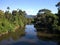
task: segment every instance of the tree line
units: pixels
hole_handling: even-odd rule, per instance
[[[46,9],[42,9],[38,11],[37,15],[34,19],[34,24],[37,29],[37,30],[49,33],[55,33],[60,34],[60,3],[59,1],[56,5],[57,8],[58,6],[58,13],[56,14],[54,14],[50,11],[52,10]]]
[[[26,12],[19,9],[17,10],[13,10],[12,12],[8,11],[10,10],[10,7],[7,7],[7,11],[3,12],[5,11],[0,10],[0,34],[7,32],[15,31],[15,28],[19,26],[21,28],[25,26],[28,22],[28,19],[25,17],[26,13]]]

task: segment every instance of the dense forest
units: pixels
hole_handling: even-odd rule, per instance
[[[37,15],[34,19],[34,24],[37,30],[38,31],[42,31],[43,32],[56,34],[60,34],[60,3],[59,1],[56,5],[57,8],[58,6],[58,13],[57,14],[53,14],[49,9],[42,9],[38,11]]]
[[[17,9],[19,10],[13,10],[12,12],[8,11],[10,10],[10,7],[7,7],[7,11],[3,12],[5,11],[0,10],[0,35],[3,34],[13,31],[14,32],[18,27],[22,28],[28,23],[28,19],[25,17],[26,13],[27,12]]]

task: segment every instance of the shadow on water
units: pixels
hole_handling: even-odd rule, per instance
[[[12,33],[12,32],[6,35],[0,37],[0,45],[57,45],[58,42],[50,40],[46,40],[48,39],[44,37],[43,39],[39,34],[38,36],[38,33],[34,27],[34,25],[30,24],[32,25],[27,25],[26,24],[25,29],[20,29],[17,31]]]

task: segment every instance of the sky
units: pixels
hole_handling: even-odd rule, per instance
[[[2,10],[6,11],[8,6],[10,7],[10,11],[20,9],[24,11],[27,11],[25,12],[29,15],[36,15],[39,10],[42,9],[46,9],[44,8],[51,10],[53,14],[54,13],[57,13],[57,7],[55,6],[59,1],[60,3],[60,0],[0,0],[0,10]]]

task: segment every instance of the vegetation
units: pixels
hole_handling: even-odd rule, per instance
[[[7,7],[7,11],[3,12],[5,11],[0,10],[0,34],[3,34],[9,32],[17,30],[15,29],[19,27],[20,27],[20,28],[25,26],[26,25],[28,21],[26,20],[29,20],[25,17],[26,13],[25,11],[19,10],[13,10],[11,14],[11,12],[9,12],[10,7]]]
[[[25,35],[25,33],[24,28],[19,28],[14,32],[10,32],[7,34],[0,36],[0,42],[3,40],[8,39],[6,40],[10,39],[10,37],[15,41],[16,41],[21,38],[21,37]],[[17,32],[17,30],[18,30],[18,31]]]
[[[34,24],[37,29],[37,30],[49,33],[55,33],[60,34],[60,24],[59,26],[60,20],[59,22],[60,18],[60,9],[59,5],[60,7],[60,2],[55,6],[58,6],[58,14],[56,15],[52,13],[51,12],[50,10],[46,9],[42,9],[38,11],[37,15],[34,19]]]
[[[56,33],[60,34],[60,3],[59,1],[56,5],[57,8],[58,6],[58,13],[56,14],[50,13],[52,12],[48,9],[42,9],[38,11],[37,16],[36,15],[33,21],[33,18],[29,18],[29,19],[25,17],[27,15],[25,11],[19,10],[21,9],[13,10],[12,12],[8,11],[10,10],[10,7],[7,7],[7,11],[3,12],[5,11],[0,10],[0,34],[8,33],[9,32],[14,32],[19,26],[21,28],[25,26],[28,22],[29,25],[31,22],[34,23],[35,27],[40,31],[46,32],[49,33]]]
[[[57,8],[58,6],[58,14],[55,14],[59,17],[58,21],[59,21],[58,25],[60,26],[60,3],[59,1],[56,5]]]

